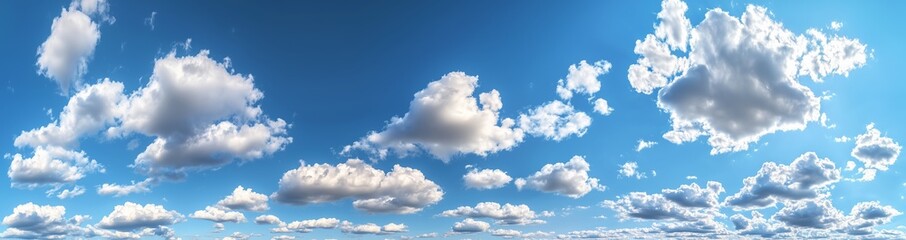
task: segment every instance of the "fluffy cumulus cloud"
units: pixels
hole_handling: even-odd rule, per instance
[[[620,196],[615,200],[605,200],[602,205],[615,211],[621,220],[633,219],[642,220],[670,220],[671,222],[655,226],[666,231],[683,232],[712,232],[723,229],[720,225],[714,222],[713,218],[720,215],[718,211],[720,206],[717,199],[724,190],[720,183],[711,181],[704,188],[694,183],[687,185],[682,185],[676,189],[665,189],[660,193],[649,194],[642,192],[632,192],[626,195]]]
[[[450,217],[483,218],[490,218],[496,220],[496,224],[507,225],[512,225],[516,224],[520,225],[545,223],[546,222],[537,218],[541,216],[524,204],[515,205],[507,203],[502,205],[495,202],[481,202],[474,207],[468,206],[462,206],[455,209],[443,211],[439,216]]]
[[[519,128],[523,129],[526,133],[535,136],[543,137],[547,139],[558,141],[562,140],[573,135],[581,137],[586,133],[588,128],[591,124],[591,118],[585,112],[577,111],[572,105],[556,100],[554,100],[530,110],[526,113],[519,115]]]
[[[637,162],[626,162],[620,166],[619,172],[619,176],[624,177],[632,178],[641,179],[646,177],[645,173],[643,172],[638,171],[638,166]]]
[[[664,138],[675,143],[694,141],[701,136],[706,136],[714,154],[748,149],[748,145],[759,140],[762,136],[776,132],[804,129],[808,123],[818,121],[820,117],[820,99],[810,89],[799,82],[799,76],[808,76],[817,82],[827,75],[847,75],[851,71],[864,65],[867,61],[866,46],[857,40],[839,36],[826,36],[817,30],[811,29],[804,35],[796,34],[784,28],[782,24],[771,19],[766,8],[755,6],[748,6],[742,16],[737,18],[720,9],[709,10],[703,21],[693,28],[684,14],[688,7],[680,0],[667,0],[662,3],[663,10],[658,14],[659,23],[655,26],[656,32],[636,42],[635,52],[641,56],[636,63],[630,66],[628,78],[635,91],[648,94],[659,88],[657,106],[670,114],[672,130],[664,134]]]
[[[17,187],[32,188],[42,186],[59,186],[72,183],[85,177],[87,173],[98,172],[105,172],[104,168],[94,160],[88,158],[85,152],[81,151],[73,151],[58,147],[39,147],[34,148],[34,155],[28,159],[19,154],[13,155],[7,174],[10,180],[12,186]]]
[[[508,183],[512,181],[513,179],[503,171],[498,169],[488,169],[478,170],[473,168],[466,174],[463,177],[464,182],[466,187],[476,189],[483,190],[500,188],[504,186]]]
[[[244,188],[239,186],[232,192],[233,193],[217,203],[218,206],[228,208],[234,210],[264,211],[269,209],[267,202],[268,202],[268,197],[263,194],[253,192],[251,188]]]
[[[155,61],[153,73],[148,84],[130,95],[121,106],[120,126],[109,128],[107,134],[113,136],[122,136],[133,132],[155,137],[154,141],[136,157],[134,167],[141,173],[155,177],[182,178],[187,170],[201,170],[219,167],[238,159],[242,161],[254,160],[283,149],[293,139],[286,136],[287,123],[281,119],[271,120],[262,116],[262,111],[256,103],[263,98],[263,93],[254,87],[254,77],[234,74],[229,63],[220,63],[208,57],[209,52],[204,50],[194,56],[177,57],[172,53]]]
[[[39,69],[39,73],[55,81],[59,86],[64,94],[69,92],[72,86],[79,83],[80,79],[87,71],[87,65],[90,58],[91,58],[101,36],[98,26],[88,15],[74,8],[62,9],[59,17],[55,18],[51,27],[51,33],[38,49],[38,58],[36,64]]]
[[[197,219],[206,220],[218,223],[229,222],[239,223],[247,221],[244,214],[236,211],[232,211],[226,208],[222,207],[217,207],[207,206],[205,209],[194,212],[189,217]]]
[[[117,105],[125,98],[123,91],[124,87],[122,83],[112,81],[105,78],[103,81],[89,85],[78,91],[71,97],[61,113],[58,120],[45,126],[27,131],[23,131],[15,140],[14,144],[18,147],[29,146],[33,147],[46,146],[72,147],[78,144],[78,139],[89,134],[96,134],[105,127],[114,123]]]
[[[272,199],[285,203],[299,205],[336,201],[345,198],[352,198],[354,207],[360,210],[373,213],[414,213],[441,200],[444,194],[440,187],[432,181],[427,179],[419,170],[395,165],[392,171],[386,172],[375,168],[358,159],[351,159],[346,162],[335,165],[325,164],[302,165],[298,168],[286,172],[280,180],[278,191],[271,195]]]
[[[852,209],[845,225],[844,228],[846,232],[852,235],[868,235],[876,232],[878,230],[872,229],[876,226],[886,224],[891,222],[892,218],[903,214],[893,207],[888,205],[882,205],[877,201],[857,203]]]
[[[462,221],[455,223],[452,229],[453,232],[458,233],[472,233],[483,232],[487,231],[490,227],[489,223],[477,220],[471,218],[467,218]]]
[[[347,221],[343,221],[340,225],[341,232],[355,234],[378,234],[382,235],[398,233],[407,232],[409,227],[404,224],[390,223],[382,226],[372,223],[360,224],[356,225],[351,222]]]
[[[827,229],[836,227],[843,219],[843,213],[833,207],[831,201],[827,199],[814,199],[812,200],[806,200],[796,201],[785,206],[776,213],[773,218],[784,223],[789,226],[798,227],[820,229]]]
[[[791,232],[791,228],[780,222],[775,219],[766,219],[760,212],[752,211],[750,219],[741,214],[735,214],[730,218],[738,234],[743,235],[747,235],[760,236],[766,238],[770,238],[779,234]]]
[[[798,157],[789,165],[778,164],[773,162],[765,162],[755,176],[748,177],[743,180],[743,186],[739,192],[727,198],[726,203],[731,206],[742,209],[762,208],[772,206],[779,201],[792,200],[815,199],[823,196],[822,192],[832,184],[840,180],[840,171],[830,159],[820,158],[813,152],[807,152]]]
[[[881,134],[880,130],[876,129],[873,123],[866,126],[866,133],[858,135],[855,139],[856,146],[851,152],[851,156],[862,162],[864,167],[858,169],[863,175],[862,180],[868,181],[873,180],[877,171],[884,171],[888,170],[890,166],[894,164],[898,157],[902,147],[892,139]]]
[[[482,156],[504,150],[511,149],[523,140],[524,134],[522,130],[514,127],[515,121],[509,118],[500,119],[499,112],[503,106],[498,90],[493,90],[479,94],[477,98],[473,95],[478,84],[478,77],[466,75],[462,72],[451,72],[436,81],[429,83],[426,88],[416,93],[409,107],[409,112],[400,117],[393,117],[383,131],[370,133],[362,139],[344,147],[342,152],[346,154],[359,149],[379,158],[385,158],[391,151],[401,156],[409,155],[421,149],[444,161],[448,161],[451,156],[459,154],[474,154]]]
[[[93,234],[107,238],[138,238],[138,236],[153,235],[162,236],[166,238],[173,238],[174,233],[168,226],[184,221],[184,216],[176,211],[167,210],[162,205],[148,204],[143,205],[130,202],[127,202],[122,205],[115,206],[113,211],[108,215],[103,217],[99,223],[89,227]]]
[[[105,183],[98,187],[97,192],[100,195],[112,195],[118,197],[127,195],[135,193],[143,193],[150,192],[150,186],[157,183],[157,179],[153,178],[149,178],[140,182],[132,182],[131,184],[123,185],[117,184]]]
[[[559,80],[556,89],[557,94],[564,100],[568,100],[572,98],[575,93],[580,93],[592,96],[601,89],[601,83],[598,79],[598,77],[607,73],[613,65],[606,61],[598,61],[591,64],[587,63],[584,59],[578,65],[574,64],[570,65],[568,74],[565,80],[563,79]]]
[[[254,220],[256,224],[269,225],[278,225],[283,223],[277,216],[271,215],[261,215],[257,217]]]
[[[295,221],[288,223],[284,223],[275,217],[271,216],[267,217],[263,216],[255,219],[260,225],[259,218],[262,221],[266,221],[275,222],[279,226],[270,230],[273,232],[278,233],[285,233],[294,232],[305,233],[310,232],[314,229],[332,229],[336,228],[341,225],[341,220],[334,218],[325,218],[311,219],[299,221]]]
[[[599,183],[599,179],[595,178],[589,177],[590,166],[582,156],[573,156],[567,163],[560,162],[552,164],[547,164],[540,170],[528,177],[516,179],[515,184],[518,189],[529,188],[544,192],[549,192],[574,198],[579,198],[593,190],[603,191],[606,187]]]
[[[2,223],[7,227],[0,235],[0,237],[5,238],[40,239],[60,239],[70,237],[84,236],[85,232],[84,229],[78,226],[88,217],[83,215],[78,215],[68,219],[65,218],[66,209],[62,206],[38,205],[30,202],[25,204],[19,205],[13,209],[13,213],[3,218]]]

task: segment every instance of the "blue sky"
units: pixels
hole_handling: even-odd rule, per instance
[[[904,114],[891,108],[901,99],[898,67],[903,65],[902,28],[878,19],[895,19],[905,6],[900,3],[732,1],[538,2],[433,1],[375,2],[299,2],[257,3],[241,1],[149,2],[85,1],[4,2],[0,10],[0,29],[10,34],[0,40],[1,109],[0,150],[4,155],[0,184],[3,237],[46,238],[170,237],[187,239],[296,237],[302,239],[405,238],[434,233],[437,238],[559,238],[786,237],[903,238],[901,208],[906,189],[898,158],[904,133]],[[273,214],[281,223],[258,224],[256,217]],[[485,201],[513,207],[485,213]],[[103,185],[125,187],[134,181],[132,191],[105,191]],[[239,185],[254,192],[227,198]],[[652,76],[633,75],[633,64]],[[302,227],[316,218],[326,225]],[[639,151],[640,141],[657,143]],[[202,217],[207,206],[217,216]],[[464,180],[472,170],[478,182]],[[763,214],[759,222],[750,212]]]

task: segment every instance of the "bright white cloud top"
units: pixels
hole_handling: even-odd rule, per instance
[[[749,5],[742,16],[737,18],[720,9],[708,10],[702,22],[693,27],[684,15],[688,8],[685,3],[678,0],[663,1],[663,9],[658,15],[659,22],[655,27],[656,33],[636,42],[635,52],[641,56],[636,64],[630,65],[628,79],[637,92],[650,94],[659,89],[657,106],[670,114],[672,130],[664,134],[664,138],[674,143],[690,142],[707,135],[712,154],[746,150],[763,136],[774,132],[806,129],[807,123],[819,121],[821,101],[810,88],[799,82],[799,76],[808,76],[817,83],[830,74],[847,76],[849,72],[863,66],[867,60],[866,46],[858,40],[835,35],[830,37],[815,29],[811,29],[804,35],[795,34],[772,19],[766,8]]]

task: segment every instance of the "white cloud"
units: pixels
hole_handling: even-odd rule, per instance
[[[490,227],[489,223],[469,218],[467,218],[462,221],[455,223],[452,229],[453,232],[462,233],[470,233],[483,232],[487,231]]]
[[[638,152],[640,152],[645,149],[650,148],[657,144],[657,142],[651,141],[647,141],[640,139],[639,138],[638,143],[636,150]]]
[[[784,223],[788,226],[821,229],[835,228],[837,224],[844,220],[841,212],[832,206],[831,201],[827,199],[814,199],[797,201],[790,204],[786,205],[775,214],[773,218]]]
[[[478,203],[475,207],[465,206],[461,206],[455,209],[443,211],[439,216],[448,217],[486,218],[497,220],[497,224],[508,225],[520,225],[545,223],[545,221],[538,219],[539,215],[524,204],[515,205],[507,203],[502,205],[495,202],[484,202]]]
[[[232,194],[221,200],[216,204],[219,206],[228,208],[234,210],[264,211],[269,209],[267,202],[268,198],[266,195],[254,192],[253,192],[251,188],[243,188],[242,186],[238,186],[232,193]]]
[[[635,162],[627,162],[623,164],[622,164],[619,170],[620,176],[639,179],[646,178],[646,176],[644,172],[639,172],[638,169],[638,164]]]
[[[685,233],[694,230],[682,228],[696,227],[700,230],[715,231],[714,224],[710,224],[714,217],[720,214],[717,210],[720,206],[717,199],[724,190],[720,182],[708,182],[707,188],[701,188],[696,184],[682,185],[676,189],[663,189],[661,193],[650,194],[642,192],[632,192],[627,195],[618,196],[617,200],[605,200],[602,205],[615,211],[620,219],[663,220],[668,220],[688,222],[680,225],[661,225],[660,227],[675,231],[684,230]]]
[[[125,185],[105,183],[98,187],[97,192],[100,195],[112,195],[116,197],[124,196],[135,193],[143,193],[150,192],[150,187],[152,184],[156,184],[156,180],[153,178],[149,178],[138,183],[132,182],[131,184]]]
[[[339,219],[333,218],[325,218],[311,219],[299,221],[294,221],[287,224],[282,222],[277,219],[270,219],[268,216],[268,221],[272,221],[276,220],[279,227],[271,229],[272,232],[279,233],[285,233],[294,232],[305,233],[310,232],[314,229],[332,229],[338,227],[341,223]],[[256,217],[256,223],[258,220]]]
[[[840,137],[836,137],[835,136],[834,141],[838,143],[843,143],[851,141],[852,139],[847,136],[841,136]]]
[[[585,112],[577,111],[571,105],[555,100],[528,111],[528,113],[520,114],[519,121],[519,127],[532,136],[541,136],[551,140],[559,141],[573,135],[580,137],[584,135],[591,124],[591,119]]]
[[[504,186],[508,183],[512,181],[512,178],[503,171],[498,169],[488,169],[478,170],[473,168],[465,175],[463,177],[466,187],[476,189],[483,190],[500,188]]]
[[[345,233],[360,234],[379,234],[383,235],[390,234],[399,233],[408,231],[408,227],[404,224],[390,223],[382,226],[372,223],[368,223],[364,224],[356,225],[348,221],[343,221],[340,225],[341,231]]]
[[[105,79],[102,81],[85,87],[70,98],[60,115],[60,119],[43,127],[22,132],[15,140],[14,145],[18,147],[29,146],[33,147],[46,146],[72,147],[78,145],[78,138],[90,134],[95,134],[107,126],[114,123],[116,112],[116,107],[125,97],[123,93],[124,84]]]
[[[152,11],[149,17],[144,19],[144,24],[149,26],[152,31],[155,29],[154,21],[157,14],[157,12],[156,11]]]
[[[283,223],[279,218],[273,215],[261,215],[255,218],[255,223],[258,224],[278,225],[282,225]]]
[[[600,184],[598,178],[589,178],[588,173],[590,166],[582,156],[573,156],[568,162],[564,163],[560,162],[543,166],[541,170],[526,178],[520,178],[515,181],[515,184],[519,190],[525,187],[544,192],[550,192],[574,198],[579,198],[593,190],[603,191],[606,187]]]
[[[176,57],[174,52],[156,60],[151,80],[143,87],[135,91],[120,105],[119,126],[109,128],[106,135],[116,137],[135,132],[157,138],[144,151],[136,157],[134,166],[139,172],[152,177],[183,178],[187,170],[203,170],[220,167],[236,160],[250,161],[281,150],[293,140],[285,135],[288,126],[282,119],[270,120],[263,116],[260,107],[255,104],[264,96],[254,85],[254,77],[234,74],[228,62],[220,63],[208,57],[209,51],[203,50],[195,56]]]
[[[5,238],[44,239],[56,239],[79,236],[83,235],[83,229],[78,226],[88,216],[79,215],[69,219],[64,218],[66,210],[64,206],[39,205],[29,202],[17,206],[13,209],[13,213],[3,218],[2,224],[7,226],[6,230],[0,233],[0,237]]]
[[[83,151],[77,152],[58,147],[43,147],[39,146],[34,149],[34,155],[30,158],[26,158],[19,154],[12,155],[12,160],[7,174],[10,179],[12,186],[17,187],[33,188],[41,186],[58,186],[62,184],[69,184],[81,179],[88,173],[97,172],[105,172],[104,168],[94,160],[89,159]]]
[[[750,144],[759,140],[762,136],[780,131],[803,130],[809,122],[819,121],[820,115],[820,100],[810,89],[799,82],[798,77],[809,76],[816,81],[829,74],[846,75],[851,71],[862,66],[866,62],[865,46],[858,41],[836,36],[828,38],[816,30],[810,30],[807,35],[794,34],[770,18],[766,8],[749,5],[742,17],[737,18],[720,9],[709,10],[702,22],[686,34],[688,19],[682,16],[687,8],[681,1],[668,0],[663,2],[663,10],[658,16],[660,23],[655,26],[657,36],[649,34],[644,41],[636,41],[636,52],[642,56],[629,70],[629,80],[636,91],[649,94],[658,88],[658,107],[671,114],[672,130],[664,134],[664,138],[675,143],[695,141],[699,136],[708,135],[713,154],[746,150]],[[676,56],[669,46],[683,52],[681,39],[688,38],[690,48],[687,56]]]
[[[778,164],[773,162],[765,162],[755,176],[748,177],[743,180],[743,186],[739,192],[729,197],[725,200],[727,204],[739,209],[753,209],[774,206],[776,202],[786,200],[794,200],[813,199],[821,197],[824,190],[832,184],[840,180],[840,170],[836,168],[833,162],[826,158],[819,158],[814,152],[807,152],[798,157],[789,165]]]
[[[65,189],[59,192],[60,193],[56,195],[57,198],[62,199],[75,198],[73,197],[79,196],[85,193],[85,191],[84,187],[80,186],[75,186],[71,189]]]
[[[841,22],[836,21],[832,21],[830,25],[830,28],[833,30],[838,31],[843,28],[843,23]]]
[[[78,85],[82,76],[87,72],[87,64],[93,53],[101,36],[98,26],[90,17],[81,11],[71,9],[62,9],[59,17],[55,18],[51,27],[51,33],[38,49],[38,58],[36,64],[41,75],[52,79],[59,85],[62,93],[67,94],[73,85]]]
[[[791,229],[787,227],[782,223],[774,219],[765,219],[761,213],[756,211],[751,211],[751,218],[747,218],[741,214],[735,214],[730,219],[733,223],[738,234],[743,235],[757,235],[766,238],[770,238],[783,233],[791,232]]]
[[[515,121],[508,118],[500,119],[498,115],[503,105],[499,93],[495,90],[479,94],[478,99],[473,96],[478,83],[478,77],[466,75],[462,72],[451,72],[436,81],[429,83],[426,88],[416,93],[409,107],[409,112],[401,117],[393,117],[382,132],[372,132],[358,141],[344,147],[342,154],[348,154],[355,150],[363,150],[383,160],[390,151],[402,156],[409,155],[421,149],[444,161],[448,161],[451,156],[459,154],[474,154],[483,156],[500,151],[511,149],[523,140],[523,130],[514,127]]]
[[[873,123],[866,126],[866,133],[858,135],[855,139],[856,146],[851,152],[851,156],[862,162],[865,168],[860,170],[864,175],[863,179],[867,181],[873,180],[877,170],[882,171],[888,170],[889,166],[893,165],[897,159],[900,153],[902,147],[891,138],[883,136],[879,130],[875,128]]]
[[[614,109],[609,106],[607,101],[601,98],[597,98],[593,103],[593,107],[594,111],[606,116],[610,115],[614,110]]]
[[[698,177],[693,175],[688,175],[690,176],[686,176],[685,179],[690,180],[694,180],[698,179]]]
[[[876,231],[873,227],[880,225],[886,224],[891,222],[893,217],[901,215],[903,213],[888,205],[882,206],[879,201],[858,202],[852,209],[844,227],[847,233],[854,235],[865,235],[870,234]]]
[[[244,214],[236,211],[232,211],[226,208],[221,207],[217,207],[207,206],[205,209],[196,211],[188,216],[192,218],[206,220],[218,223],[227,222],[232,222],[237,223],[246,221]]]
[[[603,60],[594,62],[593,64],[588,64],[584,59],[577,65],[570,65],[568,74],[566,77],[565,81],[562,79],[558,81],[556,92],[563,100],[567,100],[571,99],[574,93],[583,93],[591,97],[601,89],[601,83],[598,79],[598,77],[607,73],[610,69],[612,65],[608,62]]]
[[[389,223],[381,227],[381,232],[386,233],[396,233],[407,232],[409,227],[404,224],[390,223]]]
[[[345,163],[341,163],[334,166],[327,164],[302,165],[298,168],[286,172],[280,180],[278,191],[271,195],[271,198],[284,203],[300,205],[335,201],[346,198],[354,198],[353,206],[360,210],[375,213],[414,213],[441,200],[444,194],[440,187],[432,181],[428,180],[419,170],[395,165],[392,171],[386,173],[369,165],[359,159],[350,159]]]
[[[122,205],[115,206],[113,211],[108,215],[102,218],[100,222],[95,226],[103,229],[127,232],[132,232],[136,230],[144,231],[148,229],[157,229],[178,223],[184,220],[184,216],[175,211],[167,210],[160,205],[150,204],[142,205],[130,202],[127,202]]]

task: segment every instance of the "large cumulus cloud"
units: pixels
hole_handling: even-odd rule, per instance
[[[694,141],[701,136],[708,136],[708,142],[712,147],[711,154],[747,150],[749,144],[770,133],[804,129],[808,123],[818,121],[821,115],[819,98],[798,80],[800,76],[808,76],[816,81],[829,74],[845,75],[867,63],[866,46],[857,40],[839,36],[827,36],[814,28],[803,35],[793,33],[772,19],[764,7],[748,6],[742,16],[737,18],[720,9],[714,9],[707,12],[703,21],[693,28],[683,15],[688,8],[685,3],[677,0],[667,0],[662,3],[663,9],[658,15],[659,23],[655,27],[657,33],[647,35],[644,40],[637,41],[635,52],[642,57],[629,68],[629,81],[638,92],[649,94],[658,88],[658,107],[669,113],[673,129],[664,134],[664,138],[675,143]]]
[[[328,202],[335,201],[346,198],[352,198],[354,207],[363,211],[375,213],[414,213],[441,200],[444,194],[440,187],[432,181],[427,179],[422,172],[416,169],[395,165],[392,171],[386,172],[375,168],[358,159],[350,159],[346,162],[335,165],[325,164],[302,165],[298,168],[289,171],[284,174],[279,183],[279,190],[270,196],[274,200],[285,203],[299,205]]]

